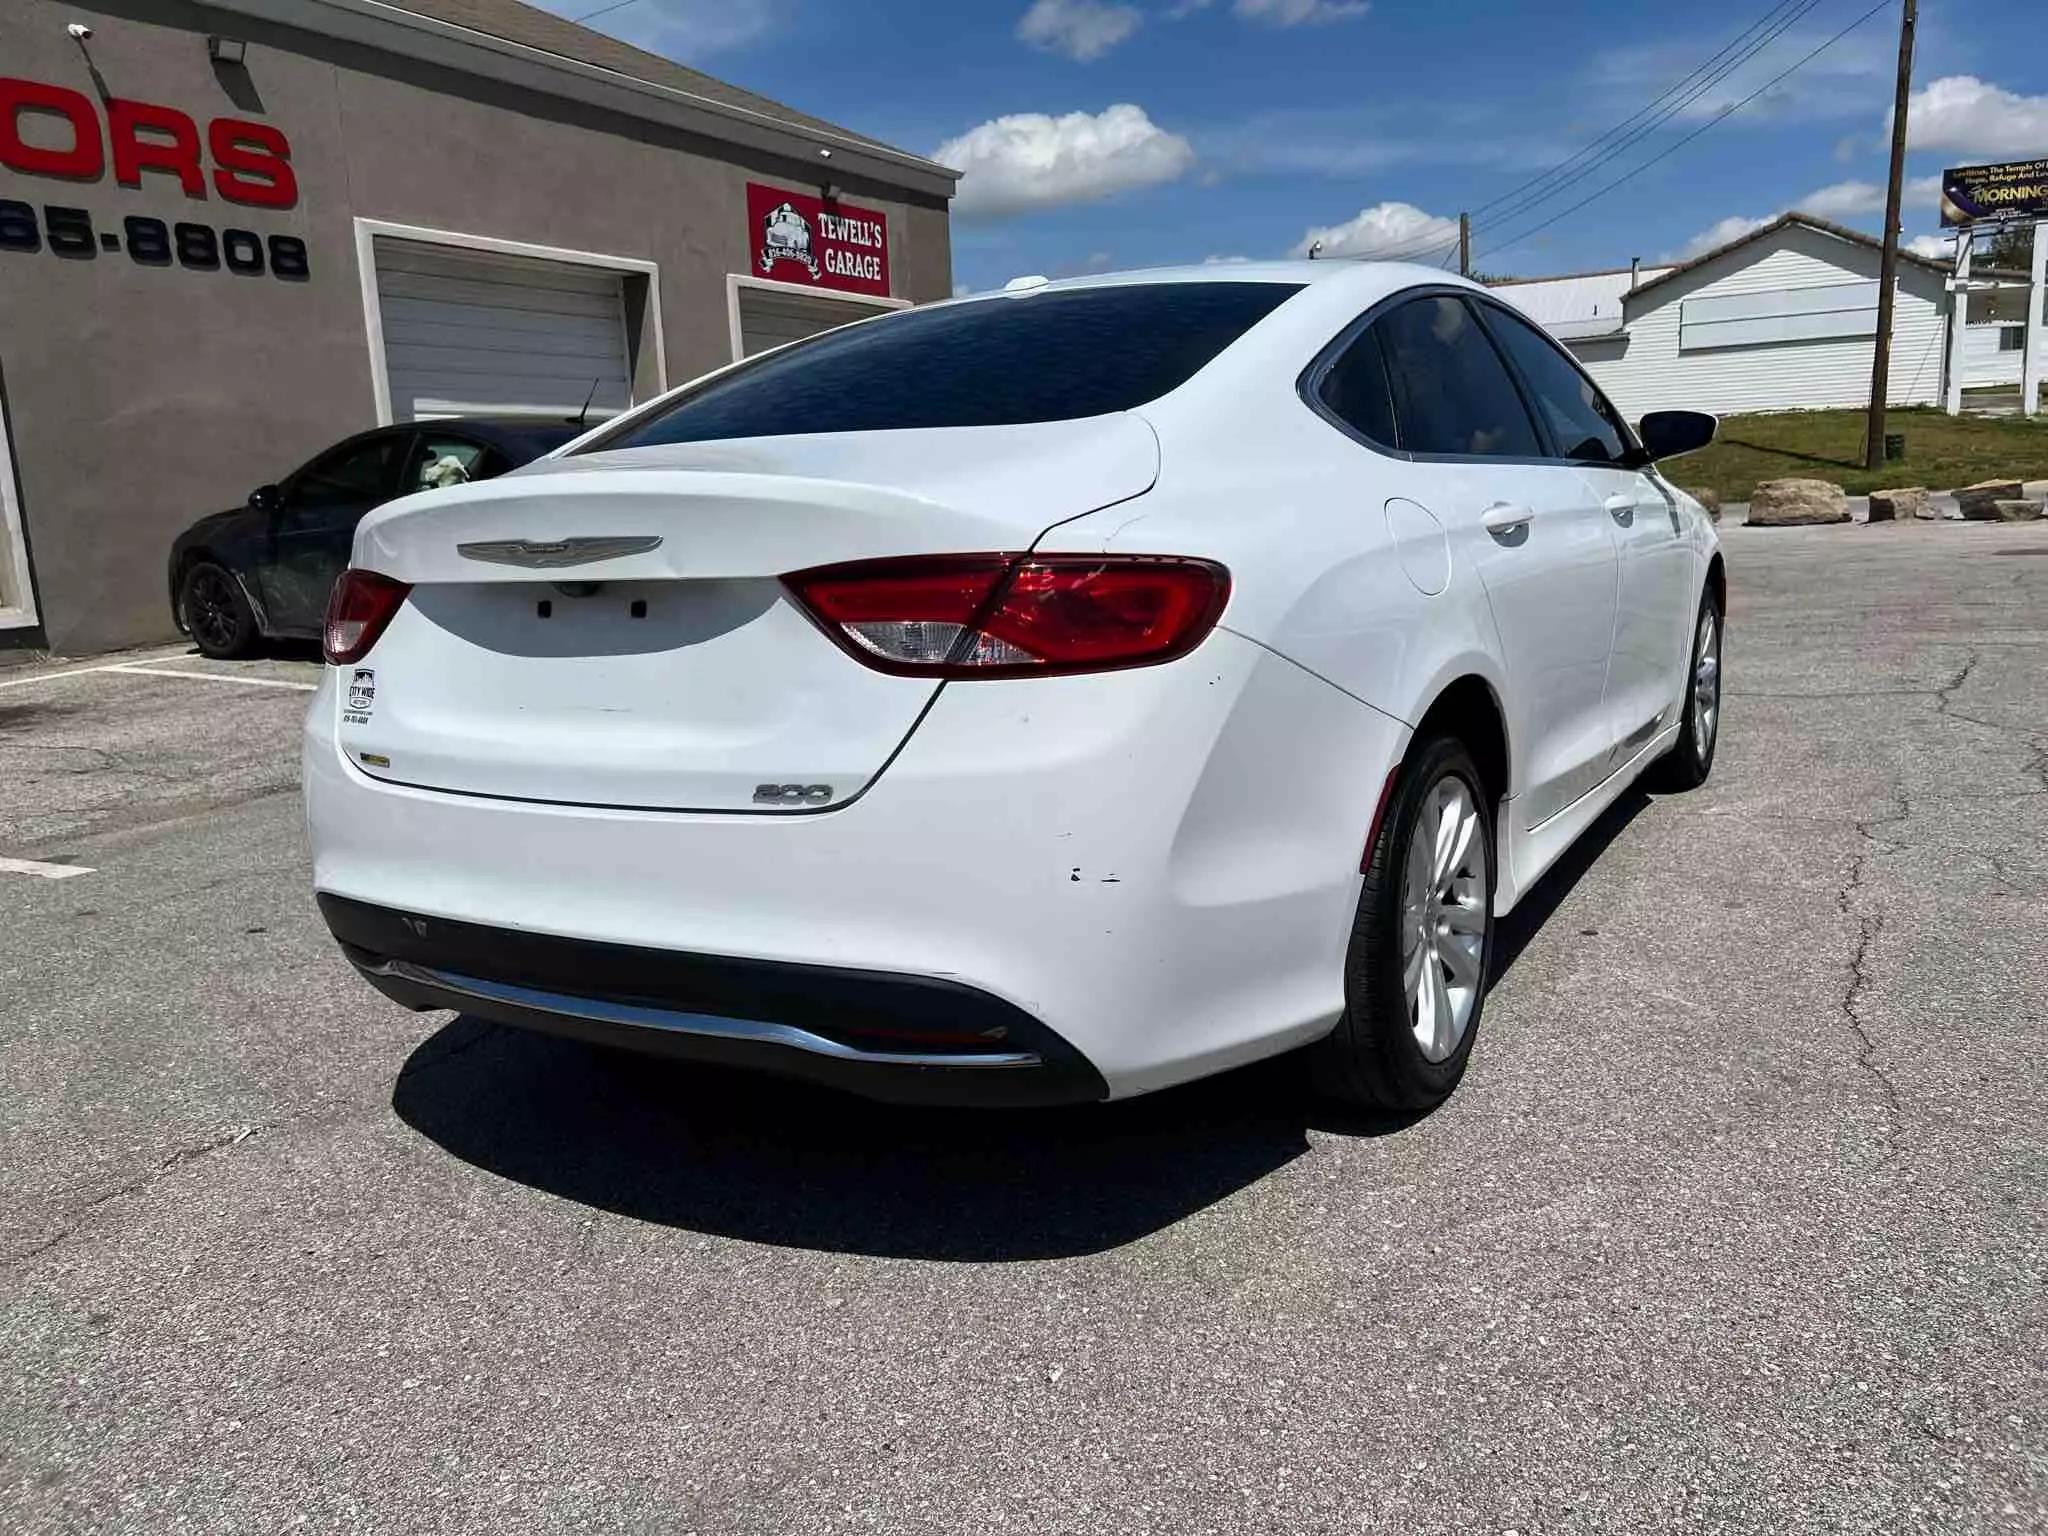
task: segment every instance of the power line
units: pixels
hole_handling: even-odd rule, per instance
[[[1739,52],[1725,60],[1648,117],[1648,121],[1624,135],[1543,193],[1522,197],[1487,221],[1493,225],[1521,215],[1590,176],[1593,172],[1642,143],[1782,38],[1789,30],[1820,4],[1822,0],[1794,0],[1794,9],[1769,22],[1765,30]]]
[[[579,24],[639,2],[639,0],[612,0],[612,2],[585,13],[567,18],[571,22]]]
[[[1692,132],[1546,220],[1489,248],[1489,256],[1531,237],[1583,208],[1681,149],[1777,85],[1832,46],[1891,6],[1893,0],[1880,1],[1783,71],[1738,101],[1725,108]]]
[[[1771,45],[1819,5],[1823,0],[1778,0],[1764,15],[1646,106],[1571,157],[1475,210],[1478,214],[1510,202],[1515,204],[1480,222],[1490,228],[1536,208],[1586,179],[1597,169],[1635,147]],[[1379,259],[1422,258],[1438,249],[1435,239],[1388,249]]]
[[[1489,230],[1532,210],[1581,183],[1601,167],[1627,153],[1779,39],[1822,0],[1782,0],[1705,62],[1602,139],[1613,141],[1599,150],[1600,140],[1580,152],[1579,159],[1591,152],[1592,158],[1565,175],[1555,177],[1550,186],[1522,195],[1512,191],[1489,206],[1513,203],[1481,223]],[[1523,185],[1532,189],[1554,173],[1546,173]],[[1388,252],[1389,259],[1398,259],[1404,251]],[[1572,164],[1568,159],[1553,171]]]
[[[1784,0],[1771,8],[1685,78],[1569,158],[1472,211],[1478,216],[1511,201],[1517,205],[1501,211],[1488,223],[1497,223],[1547,200],[1658,130],[1797,25],[1822,0]],[[1588,158],[1590,162],[1538,194],[1533,189]]]

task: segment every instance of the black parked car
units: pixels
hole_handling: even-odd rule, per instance
[[[453,418],[379,428],[358,434],[325,451],[281,481],[254,490],[244,506],[202,518],[174,541],[169,557],[169,583],[174,619],[205,655],[222,658],[245,654],[262,638],[308,638],[320,635],[330,590],[349,559],[355,526],[369,510],[400,495],[445,485],[487,479],[537,458],[585,430],[574,420]]]

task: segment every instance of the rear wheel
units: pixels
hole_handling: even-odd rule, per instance
[[[1371,853],[1346,961],[1346,1009],[1334,1032],[1315,1048],[1314,1063],[1321,1087],[1346,1102],[1382,1109],[1430,1109],[1452,1093],[1465,1069],[1481,1017],[1493,936],[1494,840],[1490,799],[1468,749],[1454,738],[1439,736],[1417,744],[1402,769]]]
[[[1684,708],[1684,724],[1677,742],[1653,770],[1654,787],[1676,791],[1690,790],[1703,784],[1711,772],[1717,746],[1721,711],[1721,679],[1722,614],[1711,586],[1702,597],[1696,624]]]
[[[211,561],[197,561],[188,567],[179,585],[179,613],[182,623],[203,655],[223,659],[247,655],[259,637],[255,617],[235,577],[223,567]]]

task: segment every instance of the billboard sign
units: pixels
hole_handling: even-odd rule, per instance
[[[754,272],[763,277],[885,297],[891,295],[887,222],[884,213],[760,183],[747,183],[747,210]]]
[[[2048,218],[2048,158],[2029,161],[1954,168],[1943,171],[1940,214],[1943,227],[1954,227],[1997,220],[2025,221]]]

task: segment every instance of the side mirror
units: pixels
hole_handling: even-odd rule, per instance
[[[274,484],[265,484],[254,489],[248,496],[248,505],[251,509],[268,514],[277,511],[282,505],[282,497],[279,487]]]
[[[1687,410],[1652,411],[1642,417],[1638,429],[1646,459],[1653,462],[1668,459],[1704,448],[1715,440],[1719,421],[1712,414]]]

